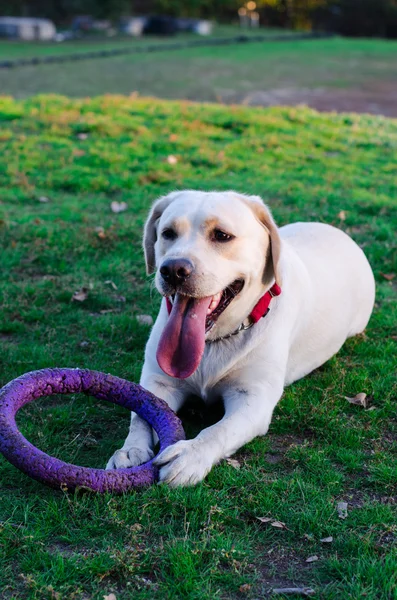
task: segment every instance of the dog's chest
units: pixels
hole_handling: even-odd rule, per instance
[[[186,381],[188,388],[188,392],[200,397],[205,402],[209,404],[215,401],[219,400],[220,390],[223,386],[223,383],[234,366],[234,356],[232,351],[231,345],[223,342],[206,344],[205,351],[199,367],[191,377]]]

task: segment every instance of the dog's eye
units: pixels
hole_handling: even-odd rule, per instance
[[[172,229],[170,228],[168,228],[163,230],[161,236],[162,234],[163,239],[170,240],[174,240],[177,236],[176,232]]]
[[[223,231],[219,229],[215,229],[213,232],[212,236],[214,241],[221,242],[227,242],[234,238],[232,237],[235,237],[230,234],[228,234]]]

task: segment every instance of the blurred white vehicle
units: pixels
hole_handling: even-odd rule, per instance
[[[5,37],[11,39],[19,39],[27,41],[39,40],[42,41],[49,41],[55,39],[56,33],[56,28],[53,22],[47,19],[22,17],[0,17],[0,37]]]

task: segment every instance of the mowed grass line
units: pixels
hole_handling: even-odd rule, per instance
[[[119,599],[231,599],[273,597],[272,588],[307,584],[316,590],[315,599],[397,598],[396,503],[397,464],[396,379],[396,238],[397,214],[396,187],[397,121],[365,116],[320,114],[308,109],[254,109],[137,99],[112,96],[77,101],[54,95],[20,101],[0,98],[0,163],[2,260],[0,334],[1,385],[25,371],[51,366],[88,367],[138,381],[148,329],[134,318],[140,313],[155,316],[160,301],[144,271],[141,243],[142,226],[152,199],[177,188],[234,189],[262,196],[269,204],[279,225],[298,220],[318,220],[342,227],[365,249],[377,279],[377,305],[366,333],[348,341],[339,354],[318,370],[287,389],[275,413],[268,436],[254,440],[236,455],[240,469],[223,461],[197,488],[171,490],[163,485],[119,497],[63,493],[44,488],[0,459],[0,587],[5,598],[101,598],[113,591]],[[42,449],[66,460],[101,468],[126,435],[129,415],[117,407],[75,395],[39,401],[22,411],[17,420],[24,434]],[[190,437],[211,418],[197,411],[183,419]],[[349,404],[345,398],[365,391],[371,398],[369,411]],[[128,211],[116,215],[109,210],[112,200],[128,202]],[[89,297],[81,303],[71,301],[74,291],[86,287]],[[271,517],[286,524],[284,530],[259,521],[256,517]],[[338,518],[337,502],[348,501],[348,518]],[[167,162],[170,155],[177,157],[176,165]],[[320,542],[331,535],[332,543]]]
[[[23,98],[34,94],[57,93],[80,97],[109,93],[129,94],[135,92],[145,95],[171,99],[180,98],[204,101],[243,102],[250,94],[260,91],[304,89],[337,89],[376,88],[377,84],[391,86],[396,82],[397,76],[396,64],[397,42],[388,40],[330,38],[332,39],[273,41],[215,47],[191,48],[173,51],[167,50],[165,41],[164,51],[152,53],[80,61],[76,63],[41,65],[0,70],[0,93]],[[147,43],[138,41],[131,44]]]

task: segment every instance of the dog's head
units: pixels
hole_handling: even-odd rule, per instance
[[[168,297],[173,307],[159,345],[157,356],[160,365],[165,372],[176,377],[188,377],[198,367],[204,348],[205,339],[211,340],[231,333],[248,315],[264,290],[274,281],[281,285],[279,263],[281,244],[276,226],[268,209],[259,197],[242,195],[234,192],[212,192],[184,191],[170,194],[158,200],[153,206],[145,226],[144,247],[147,270],[148,274],[156,272],[156,287],[162,295]]]

